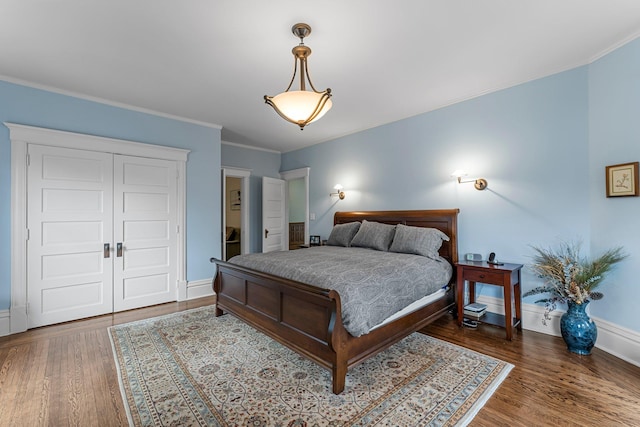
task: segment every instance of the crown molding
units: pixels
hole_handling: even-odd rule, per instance
[[[241,148],[272,153],[277,154],[282,154],[282,152],[276,150],[259,147],[252,146],[233,142],[225,141],[224,140],[220,143],[224,145],[235,146]]]
[[[13,84],[54,93],[61,95],[67,96],[111,106],[164,118],[192,124],[219,130],[223,129],[221,125],[200,121],[145,108],[135,106],[123,103],[108,100],[103,98],[95,97],[75,92],[23,80],[7,76],[0,75],[0,80]]]

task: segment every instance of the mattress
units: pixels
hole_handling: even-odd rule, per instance
[[[322,288],[336,290],[340,295],[342,310],[342,320],[346,330],[352,335],[357,337],[367,333],[393,315],[426,296],[439,292],[450,282],[453,268],[443,257],[436,260],[417,255],[387,252],[364,248],[328,246],[320,246],[301,250],[241,255],[232,258],[229,262],[238,265]]]

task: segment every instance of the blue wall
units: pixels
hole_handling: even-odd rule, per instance
[[[532,254],[531,245],[549,246],[561,240],[580,239],[587,255],[592,243],[595,250],[622,244],[631,252],[637,253],[639,247],[637,230],[621,240],[628,227],[615,220],[611,201],[603,201],[605,164],[638,160],[638,148],[628,149],[632,139],[639,148],[637,123],[628,112],[639,111],[638,82],[626,85],[615,72],[604,77],[604,64],[614,60],[615,56],[593,65],[581,67],[404,120],[344,137],[330,142],[283,154],[282,170],[310,166],[310,210],[318,219],[311,223],[311,233],[326,237],[330,231],[334,212],[344,210],[459,208],[459,253],[476,252],[485,255],[494,250],[502,261],[528,264]],[[608,298],[592,305],[593,314],[628,328],[640,330],[640,319],[624,312],[633,310],[625,294],[639,295],[633,278],[638,274],[633,262],[629,260],[618,269],[625,283],[617,283],[615,288],[602,287]],[[620,116],[614,113],[615,120],[595,121],[589,93],[601,84],[603,95],[610,94],[607,79],[616,80],[621,87],[615,92],[626,97],[627,102],[616,101],[628,108],[624,113],[630,123],[620,123]],[[489,187],[486,191],[476,191],[471,184],[458,184],[449,174],[456,169],[466,169],[472,177],[480,176],[488,179]],[[623,127],[626,139],[617,138],[620,146],[616,155],[600,155],[611,148],[611,133],[617,125]],[[589,136],[590,120],[606,128],[604,141],[597,142]],[[344,185],[346,200],[330,199],[327,194],[337,181]],[[538,279],[526,268],[522,283],[525,291],[540,284]],[[640,55],[629,47],[630,52],[623,52],[621,62],[634,62],[637,76],[637,59]],[[638,199],[626,200],[627,206],[634,206],[622,218],[638,217]],[[501,297],[500,289],[488,285],[479,290],[482,295]],[[610,64],[612,70],[628,69],[631,64]],[[604,203],[611,212],[603,213],[597,203]],[[636,105],[628,105],[633,92]],[[603,105],[601,109],[610,111],[611,105]],[[599,231],[613,228],[617,233]],[[594,203],[594,194],[598,194],[598,202]]]
[[[228,167],[233,167],[251,170],[250,181],[250,194],[249,198],[250,208],[250,253],[262,252],[262,177],[280,178],[279,172],[280,168],[281,157],[280,153],[269,151],[255,149],[229,144],[222,144],[221,151],[222,165]]]
[[[632,330],[640,331],[640,318],[634,315],[635,305],[640,296],[638,259],[640,255],[640,197],[609,199],[605,197],[604,166],[640,160],[640,38],[591,64],[414,117],[282,155],[282,170],[310,166],[310,210],[319,219],[311,224],[311,234],[329,235],[335,210],[460,208],[459,225],[459,253],[476,252],[485,255],[494,250],[500,260],[528,264],[532,255],[531,246],[551,246],[562,240],[582,240],[584,255],[596,256],[606,249],[621,245],[631,256],[617,267],[601,287],[606,299],[590,305],[592,315]],[[485,177],[490,187],[484,191],[476,191],[471,184],[459,184],[449,176],[454,169],[466,169],[472,177]],[[327,198],[327,192],[340,181],[347,195],[344,201]],[[523,278],[524,292],[542,283],[525,267]],[[479,290],[482,295],[502,297],[498,288],[488,285]],[[525,302],[532,303],[537,297],[530,297]]]
[[[428,113],[297,151],[283,154],[282,169],[311,166],[310,188],[311,210],[319,219],[311,224],[311,233],[327,236],[330,230],[334,211],[341,210],[460,208],[460,251],[486,254],[494,250],[503,261],[524,262],[530,253],[529,245],[545,243],[557,236],[589,236],[588,196],[587,143],[587,70],[583,67]],[[465,169],[472,175],[488,179],[489,187],[486,191],[476,191],[472,184],[458,184],[450,175],[454,169]],[[337,181],[345,187],[346,197],[342,202],[327,196]]]
[[[640,197],[605,198],[605,167],[609,165],[640,161],[640,39],[637,39],[589,65],[589,137],[590,157],[588,167],[589,175],[592,240],[590,245],[595,254],[614,246],[622,245],[630,256],[609,277],[602,289],[605,295],[604,299],[590,305],[591,313],[619,325],[640,331],[640,319],[637,313],[637,303],[640,299],[639,271],[640,259]]]
[[[182,148],[191,150],[187,164],[187,281],[211,278],[213,273],[208,259],[212,256],[220,256],[221,251],[219,235],[221,218],[220,197],[220,129],[198,125],[125,109],[0,81],[0,122],[8,122],[61,130]],[[10,144],[8,127],[0,126],[0,217],[0,278],[0,310],[10,308],[10,252],[11,230]]]

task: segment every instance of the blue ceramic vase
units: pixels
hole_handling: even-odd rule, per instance
[[[569,301],[567,312],[562,315],[560,321],[560,325],[562,336],[567,346],[569,351],[583,355],[589,355],[596,342],[597,336],[597,326],[585,311],[589,301],[579,304]]]

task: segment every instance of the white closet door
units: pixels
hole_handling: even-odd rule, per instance
[[[177,238],[177,162],[116,155],[114,159],[114,286],[114,311],[119,311],[177,300],[177,268],[176,264]]]
[[[112,240],[112,224],[113,170],[111,154],[63,148],[29,145],[28,190],[28,210],[27,219],[29,238],[27,246],[28,262],[28,276],[27,292],[29,304],[28,318],[29,328],[112,312],[112,269],[113,253],[104,247]]]
[[[263,217],[263,252],[280,251],[288,249],[288,243],[286,239],[285,220],[285,181],[273,178],[262,177]]]

